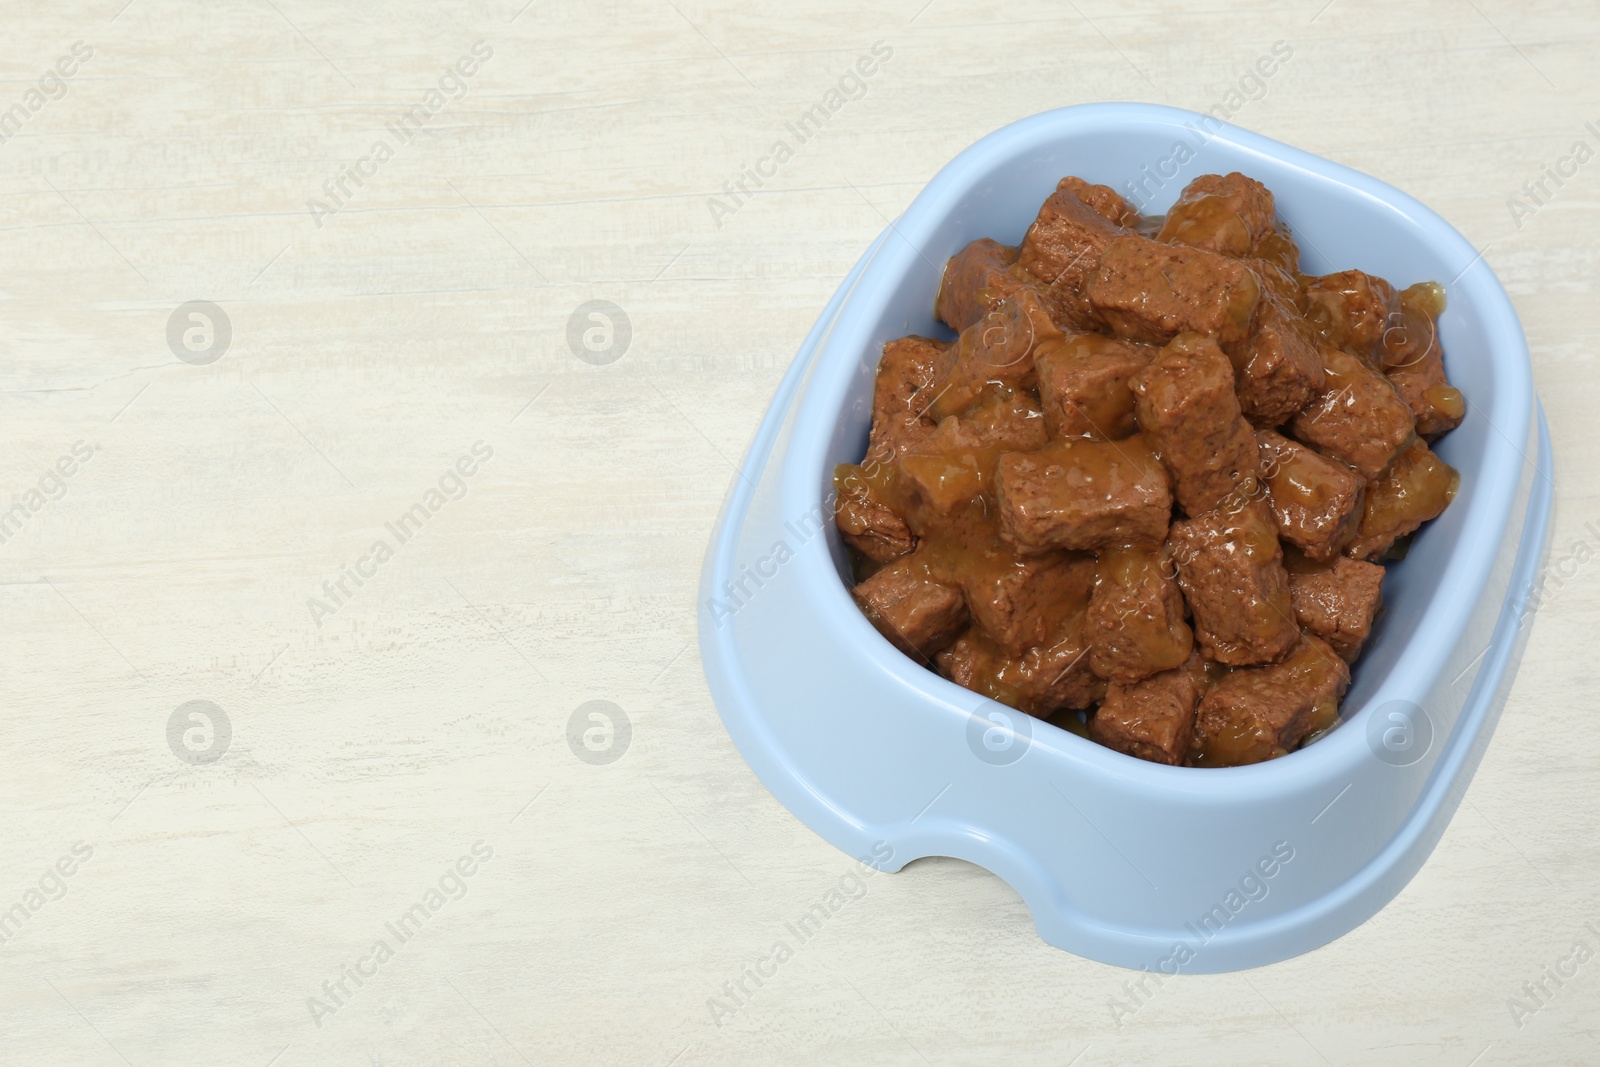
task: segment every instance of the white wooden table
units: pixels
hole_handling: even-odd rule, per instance
[[[1599,15],[1592,3],[1302,1],[1124,9],[1107,3],[780,2],[484,0],[344,6],[265,0],[98,0],[61,6],[10,4],[0,87],[0,426],[0,594],[5,785],[0,790],[0,1061],[9,1064],[972,1064],[1596,1064],[1600,961],[1591,960],[1519,1019],[1509,1004],[1581,943],[1600,953],[1600,730],[1593,707],[1600,510],[1595,470],[1599,162],[1560,163],[1578,140],[1600,151]],[[858,254],[943,162],[986,131],[1045,108],[1106,98],[1230,109],[1236,122],[1393,181],[1438,209],[1483,249],[1522,313],[1556,446],[1557,561],[1585,546],[1541,611],[1499,731],[1455,821],[1419,877],[1373,920],[1330,946],[1262,971],[1173,980],[1130,1015],[1112,1010],[1130,974],[1044,946],[1013,891],[976,867],[934,859],[879,877],[729,1014],[707,1007],[852,867],[772,800],[735,752],[710,702],[694,644],[694,599],[703,549],[736,459],[812,318]],[[632,730],[620,760],[589,763],[568,746],[568,718],[596,699],[621,707]],[[592,299],[623,308],[632,337],[581,360],[568,342],[569,316]],[[837,109],[801,143],[788,126],[842,88]],[[1292,53],[1266,79],[1245,76],[1279,41]],[[177,314],[187,301],[212,301],[227,319]],[[1531,200],[1547,165],[1577,171]]]

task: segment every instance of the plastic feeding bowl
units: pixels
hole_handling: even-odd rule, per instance
[[[1099,961],[1168,973],[1225,971],[1277,961],[1326,943],[1366,920],[1401,890],[1438,841],[1487,744],[1514,671],[1528,598],[1545,545],[1552,497],[1548,440],[1533,392],[1527,348],[1511,302],[1477,251],[1439,216],[1408,195],[1348,168],[1190,112],[1148,105],[1106,104],[1061,109],[1022,120],[981,140],[944,167],[848,274],[798,351],[733,482],[704,564],[699,612],[700,647],[711,690],[730,735],[761,780],[798,818],[840,849],[890,871],[922,856],[953,856],[992,870],[1021,894],[1046,942]],[[1192,177],[1236,170],[1264,182],[1299,241],[1308,273],[1358,268],[1396,282],[1443,281],[1450,302],[1439,324],[1449,377],[1469,401],[1466,420],[1435,447],[1462,476],[1456,500],[1387,571],[1384,611],[1358,664],[1336,729],[1307,748],[1259,765],[1221,769],[1172,768],[1131,758],[958,687],[905,656],[879,635],[850,598],[847,553],[832,523],[832,468],[865,452],[874,373],[883,343],[909,333],[951,337],[931,312],[946,259],[978,236],[1018,244],[1041,203],[1069,173],[1122,191],[1137,183],[1144,212],[1163,212]]]

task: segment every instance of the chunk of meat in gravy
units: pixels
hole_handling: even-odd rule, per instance
[[[935,424],[928,418],[918,416],[910,412],[902,412],[875,421],[870,432],[868,450],[863,464],[878,466],[895,464],[898,459],[926,439],[933,432]]]
[[[1031,451],[1042,447],[1048,440],[1047,425],[1041,408],[1031,392],[1019,391],[1009,392],[996,391],[988,393],[963,417],[962,422],[972,428],[982,441],[1010,451]]]
[[[1120,546],[1101,550],[1086,622],[1092,646],[1091,667],[1095,673],[1116,683],[1129,684],[1147,676],[1179,666],[1188,658],[1194,645],[1192,633],[1185,619],[1185,607],[1170,558],[1160,549]]]
[[[1017,263],[1018,249],[1000,244],[990,238],[981,238],[970,243],[948,261],[936,302],[936,316],[958,333],[970,326],[1023,286],[1030,277]]]
[[[913,335],[885,343],[874,380],[873,410],[867,459],[874,462],[889,463],[931,431],[935,421],[926,413],[934,395],[929,387],[947,374],[956,356],[952,347],[931,339]]]
[[[1012,453],[1001,457],[996,468],[995,487],[1001,537],[1025,552],[1053,549],[1090,550],[1110,545],[1160,543],[1168,528],[1172,501],[1165,472],[1140,435],[1117,442],[1067,440],[1052,442],[1035,453]]]
[[[1365,362],[1344,351],[1325,345],[1321,349],[1325,371],[1325,387],[1288,424],[1294,438],[1349,466],[1368,479],[1379,476],[1414,440],[1412,413],[1387,379]]]
[[[1087,662],[1088,647],[1082,624],[1082,616],[1078,615],[1053,642],[1032,647],[1017,662],[1017,666],[1009,675],[1017,678],[1024,697],[1041,710],[1037,714],[1047,716],[1063,709],[1088,709],[1105,697],[1106,683],[1094,675]],[[1003,672],[1002,681],[1009,676]]]
[[[1465,401],[1460,392],[1446,379],[1436,320],[1444,305],[1442,288],[1435,283],[1419,283],[1401,293],[1400,323],[1385,331],[1379,345],[1383,371],[1412,412],[1418,434],[1431,440],[1456,427],[1465,417]]]
[[[1325,641],[1346,663],[1353,663],[1370,634],[1372,625],[1382,600],[1382,586],[1385,570],[1382,566],[1337,556],[1328,563],[1291,559],[1288,563],[1290,594],[1296,617],[1305,629]]]
[[[1274,427],[1280,425],[1304,406],[1314,393],[1321,390],[1325,383],[1322,364],[1314,339],[1299,314],[1275,292],[1262,299],[1255,329],[1247,340],[1227,346],[1228,355],[1235,369],[1235,383],[1239,404],[1245,416],[1257,427]]]
[[[960,588],[933,580],[925,565],[914,554],[889,564],[855,586],[852,595],[863,612],[883,636],[908,656],[927,662],[932,655],[955,640],[967,625],[968,613]]]
[[[909,554],[916,547],[916,538],[903,517],[881,499],[859,465],[841,464],[836,468],[834,480],[837,503],[835,521],[846,543],[868,559],[881,564]]]
[[[1178,581],[1193,615],[1194,634],[1206,657],[1227,666],[1243,666],[1276,661],[1293,646],[1299,634],[1288,592],[1288,581],[1277,531],[1265,504],[1254,499],[1232,510],[1216,510],[1172,525],[1168,551],[1178,567]]]
[[[1311,733],[1336,723],[1338,704],[1350,682],[1349,668],[1320,637],[1305,634],[1281,663],[1233,671],[1215,681],[1200,700],[1196,718],[1194,763],[1198,766],[1235,766],[1260,762],[1290,752]]]
[[[1135,234],[1113,240],[1084,284],[1084,294],[1094,312],[1118,336],[1162,345],[1181,332],[1192,331],[1209,335],[1227,343],[1247,337],[1262,289],[1253,271],[1237,260],[1182,245],[1167,245]]]
[[[1059,339],[1042,343],[1034,354],[1041,404],[1049,433],[1054,438],[1085,437],[1108,440],[1124,439],[1137,431],[1132,379],[1152,361],[1156,351],[1151,347],[1091,333],[1070,333]]]
[[[1264,301],[1269,295],[1277,297],[1285,307],[1303,315],[1304,296],[1297,275],[1276,260],[1254,256],[1243,259],[1262,283]],[[1288,247],[1294,248],[1291,242]]]
[[[1417,433],[1432,441],[1463,422],[1466,408],[1463,396],[1445,377],[1442,352],[1435,341],[1409,363],[1385,371],[1388,379],[1413,413]]]
[[[1033,356],[1036,345],[1063,336],[1049,309],[1035,289],[1023,288],[962,332],[955,345],[955,356],[947,374],[932,386],[929,413],[935,420],[965,413],[987,392],[999,389],[1028,388],[1036,384]]]
[[[912,335],[885,343],[874,381],[873,406],[873,421],[904,413],[919,414],[924,411],[931,396],[924,391],[947,373],[954,361],[955,355],[948,345],[926,337]]]
[[[1392,315],[1399,310],[1398,295],[1392,285],[1383,279],[1355,270],[1347,270],[1310,279],[1303,287],[1308,319],[1327,342],[1368,359],[1373,356],[1384,332],[1393,324]]]
[[[952,416],[942,422],[940,428],[900,459],[899,467],[900,477],[898,487],[905,493],[914,512],[923,517],[950,516],[983,493],[989,477],[987,469],[992,461],[980,444],[967,438],[956,416]]]
[[[1047,440],[1043,414],[1027,392],[1016,391],[988,393],[965,417],[949,416],[941,420],[937,427],[904,452],[899,461],[899,486],[911,499],[914,506],[936,515],[949,516],[965,504],[992,490],[993,471],[999,456],[1008,452],[1036,450]]]
[[[1442,513],[1452,500],[1460,484],[1459,473],[1434,453],[1418,439],[1383,475],[1369,484],[1365,506],[1357,536],[1347,549],[1347,554],[1356,559],[1374,559],[1383,556],[1396,541]]]
[[[1075,179],[1063,179],[1055,192],[1045,201],[1023,240],[1018,263],[1028,272],[1056,293],[1068,298],[1076,297],[1084,279],[1096,266],[1101,254],[1115,238],[1128,232],[1120,218],[1135,219],[1130,210],[1109,215],[1105,209],[1116,210],[1112,197],[1126,209],[1126,205],[1114,191],[1102,186],[1089,186]]]
[[[1133,382],[1138,424],[1171,475],[1178,504],[1191,516],[1219,507],[1247,479],[1254,477],[1257,466],[1257,444],[1252,429],[1243,418],[1235,392],[1232,365],[1212,339],[1194,334],[1182,334],[1167,346]]]
[[[1349,468],[1271,430],[1257,431],[1261,479],[1266,488],[1268,502],[1281,537],[1300,549],[1313,560],[1325,560],[1334,556],[1355,536],[1363,510],[1365,481]]]
[[[1081,613],[1068,619],[1050,642],[1029,649],[1020,656],[1010,656],[975,626],[937,656],[938,671],[955,683],[1004,704],[1042,718],[1065,708],[1089,708],[1105,696],[1105,682],[1094,675],[1088,665],[1088,648],[1083,633]]]
[[[1143,760],[1171,765],[1182,764],[1189,755],[1198,703],[1204,688],[1204,671],[1200,656],[1196,652],[1182,664],[1130,684],[1110,683],[1104,701],[1088,722],[1089,737],[1103,745]]]
[[[1110,187],[1102,184],[1092,184],[1076,176],[1067,176],[1058,181],[1057,192],[1067,191],[1074,193],[1087,205],[1107,220],[1119,226],[1131,229],[1140,222],[1139,213],[1118,193]]]
[[[1168,213],[1157,239],[1164,242],[1186,245],[1235,257],[1248,256],[1277,226],[1274,199],[1270,191],[1257,181],[1235,171],[1227,175],[1203,175],[1187,185]]]
[[[1300,261],[1300,253],[1289,227],[1280,220],[1272,232],[1256,243],[1248,260],[1258,274],[1266,274],[1260,267],[1266,263],[1292,282],[1294,290],[1291,302],[1298,303],[1300,298],[1298,280]],[[1269,281],[1269,285],[1275,285],[1276,281]]]
[[[986,559],[974,561],[959,580],[974,623],[1009,656],[1019,656],[1028,648],[1045,643],[1058,633],[1069,617],[1083,614],[1095,585],[1096,563],[1088,554],[1056,553],[1041,557],[1017,558],[998,553]]]

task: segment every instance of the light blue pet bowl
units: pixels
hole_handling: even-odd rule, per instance
[[[1160,972],[1222,972],[1285,959],[1332,940],[1367,919],[1401,890],[1437,843],[1485,749],[1511,681],[1529,600],[1547,541],[1553,490],[1548,436],[1533,393],[1526,342],[1508,296],[1471,244],[1426,206],[1380,181],[1271,140],[1183,110],[1136,104],[1096,104],[1051,111],[1014,123],[971,146],[941,171],[850,271],[798,351],[731,487],[704,565],[698,628],[707,680],[730,735],[761,780],[798,818],[840,849],[890,871],[922,856],[954,856],[994,871],[1024,898],[1045,941],[1097,961]],[[1447,283],[1450,306],[1439,322],[1449,375],[1469,401],[1468,417],[1436,449],[1463,476],[1456,500],[1388,571],[1384,612],[1355,671],[1338,728],[1305,749],[1261,765],[1227,769],[1174,768],[1135,760],[959,688],[901,654],[876,632],[849,598],[847,555],[831,521],[831,473],[836,463],[859,461],[867,441],[873,376],[883,342],[910,333],[950,337],[931,312],[946,258],[979,236],[1016,244],[1061,176],[1072,174],[1124,191],[1141,179],[1143,211],[1163,212],[1193,176],[1236,169],[1265,182],[1299,240],[1308,273],[1357,267],[1404,285],[1427,279]]]

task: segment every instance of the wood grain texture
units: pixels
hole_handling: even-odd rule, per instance
[[[833,0],[313,4],[300,0],[9,5],[0,113],[82,40],[94,54],[0,146],[0,506],[40,489],[43,502],[0,546],[0,733],[10,769],[0,793],[0,907],[28,912],[0,948],[0,1063],[51,1064],[976,1064],[1594,1064],[1600,962],[1589,962],[1519,1027],[1507,1003],[1581,939],[1600,951],[1600,827],[1594,709],[1600,424],[1595,420],[1600,162],[1588,162],[1531,216],[1515,219],[1506,201],[1600,122],[1599,15],[1573,0],[1180,4],[900,1],[871,10]],[[932,859],[872,880],[733,1015],[715,1021],[707,1005],[852,867],[774,802],[737,755],[711,705],[692,640],[701,554],[736,461],[806,329],[856,256],[946,160],[998,125],[1053,106],[1115,98],[1210,108],[1279,39],[1294,56],[1234,121],[1388,180],[1433,205],[1483,250],[1522,314],[1555,442],[1558,513],[1552,561],[1587,545],[1541,610],[1495,741],[1440,847],[1399,899],[1347,937],[1301,958],[1249,973],[1169,980],[1128,1018],[1111,1010],[1130,975],[1044,946],[1012,890],[979,868]],[[708,202],[879,40],[894,56],[747,204],[718,219]],[[307,607],[479,442],[494,454],[331,615]],[[594,298],[625,308],[633,337],[622,359],[591,366],[567,347],[568,316]],[[231,346],[208,366],[176,360],[165,337],[175,307],[214,300],[232,321]],[[610,765],[581,762],[565,740],[569,715],[595,698],[626,710],[632,745]],[[221,760],[191,765],[168,747],[168,717],[187,700],[214,701],[233,730]],[[480,842],[494,853],[403,945],[385,931]],[[408,141],[384,133],[481,40],[494,52]],[[306,203],[387,135],[394,148],[335,213],[317,218]],[[395,951],[318,1020],[307,1003],[383,936]],[[45,477],[78,441],[94,451],[68,478]],[[45,874],[77,845],[93,852],[70,877]]]

